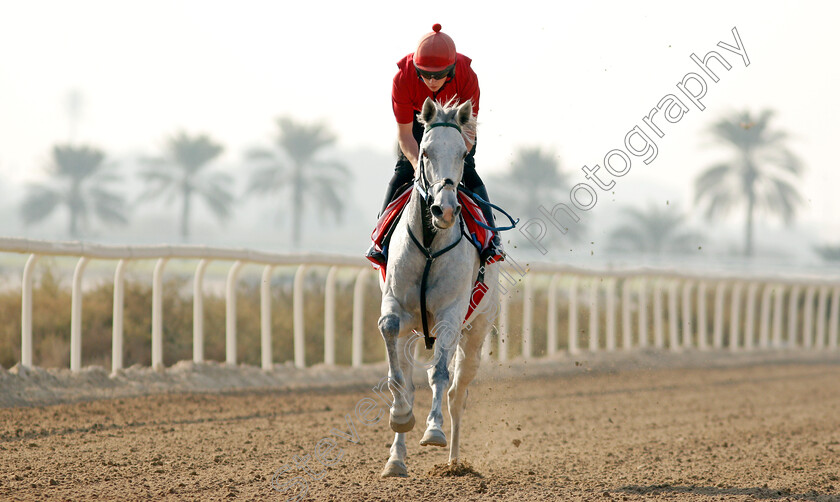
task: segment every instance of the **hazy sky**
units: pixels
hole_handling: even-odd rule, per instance
[[[692,107],[679,123],[664,128],[665,137],[657,140],[660,156],[648,166],[636,161],[627,175],[617,180],[616,195],[626,201],[677,200],[690,210],[692,179],[703,168],[730,154],[711,142],[706,130],[712,121],[733,110],[776,109],[776,126],[792,133],[789,145],[804,161],[808,169],[799,189],[809,202],[799,221],[822,230],[824,240],[840,241],[840,203],[834,189],[840,182],[840,164],[837,160],[840,71],[836,62],[840,41],[838,2],[502,2],[452,2],[409,5],[391,2],[45,1],[3,1],[0,5],[0,170],[5,186],[41,177],[50,145],[70,137],[65,102],[70,89],[81,89],[85,101],[76,139],[102,146],[113,156],[156,151],[168,135],[180,129],[206,132],[227,145],[226,162],[237,162],[246,147],[268,141],[274,133],[274,117],[287,114],[303,120],[326,120],[338,135],[340,148],[362,147],[392,153],[397,132],[390,105],[390,87],[397,60],[414,49],[417,41],[437,21],[454,39],[459,51],[471,57],[481,85],[477,166],[484,173],[505,169],[518,145],[539,145],[555,151],[574,182],[584,181],[580,166],[601,164],[605,153],[622,145],[624,137],[689,72],[699,70],[688,56],[716,50],[726,57],[733,69],[719,72],[720,82],[709,83],[704,112]],[[737,55],[715,46],[719,41],[734,44],[731,28],[736,26],[751,63],[748,68]],[[370,187],[379,199],[392,169],[392,164],[368,166],[381,174],[380,186]]]

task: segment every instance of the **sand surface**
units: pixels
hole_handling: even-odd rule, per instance
[[[7,395],[0,419],[0,500],[285,500],[304,491],[303,482],[280,494],[272,487],[272,478],[284,465],[288,470],[274,480],[280,487],[298,477],[306,482],[304,500],[747,500],[840,500],[840,358],[838,354],[678,355],[647,353],[628,357],[596,355],[559,358],[552,362],[490,364],[471,388],[462,435],[461,456],[472,467],[455,472],[443,468],[449,449],[418,446],[432,394],[418,376],[417,425],[408,435],[408,479],[379,479],[393,436],[385,419],[367,426],[354,415],[357,403],[377,397],[372,391],[382,367],[348,372],[343,384],[277,382],[267,375],[260,385],[227,385],[212,380],[232,377],[217,367],[215,377],[198,368],[179,368],[193,388],[160,395],[168,387],[142,388],[152,375],[119,378],[100,375],[61,397],[68,375],[36,370],[37,377],[18,370],[0,374],[0,393]],[[316,446],[322,438],[332,438],[331,467],[317,467]],[[32,402],[7,397],[23,388],[40,395]],[[294,467],[308,455],[309,474]],[[157,379],[174,378],[165,371]]]

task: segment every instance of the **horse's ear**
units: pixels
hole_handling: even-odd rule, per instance
[[[457,119],[460,126],[465,126],[469,123],[472,116],[472,105],[471,100],[468,100],[462,104],[458,107],[457,114]]]
[[[434,101],[432,99],[427,97],[423,105],[420,116],[421,122],[425,125],[432,123],[437,113],[437,108]]]

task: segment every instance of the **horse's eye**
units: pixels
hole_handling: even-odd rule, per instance
[[[428,158],[428,154],[424,149],[423,154],[423,156],[426,158]]]

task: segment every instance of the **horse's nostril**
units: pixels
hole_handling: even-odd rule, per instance
[[[441,218],[443,216],[443,212],[442,208],[438,205],[433,205],[431,208],[431,212],[433,216],[437,218]]]
[[[461,211],[462,207],[459,205],[458,207],[457,205],[454,211],[454,217],[458,217]]]

